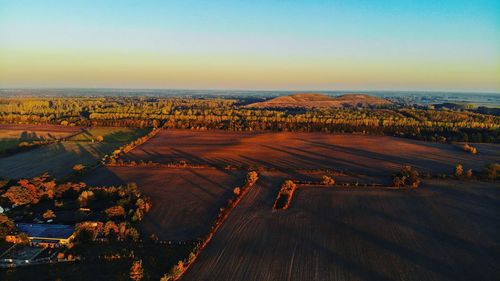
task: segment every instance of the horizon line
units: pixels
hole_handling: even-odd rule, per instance
[[[325,92],[347,92],[351,93],[356,92],[377,92],[400,93],[465,93],[472,94],[470,93],[485,94],[500,94],[500,91],[486,90],[452,90],[448,89],[444,90],[431,89],[421,90],[416,90],[406,89],[402,90],[390,89],[392,90],[384,89],[363,89],[359,90],[349,89],[339,89],[331,90],[325,89],[319,90],[297,89],[227,89],[205,88],[201,89],[191,88],[152,88],[132,87],[128,88],[124,87],[4,87],[6,88],[0,87],[0,91],[31,90],[100,90],[123,91],[131,90],[140,91],[204,91],[213,92],[217,91],[226,92],[297,92],[303,93],[312,92],[316,93]]]

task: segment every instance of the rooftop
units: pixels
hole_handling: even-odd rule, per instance
[[[48,238],[61,239],[67,239],[73,234],[75,230],[74,226],[69,225],[47,224],[39,224],[17,223],[16,227],[18,231],[26,233],[30,237]]]

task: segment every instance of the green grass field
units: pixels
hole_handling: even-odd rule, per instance
[[[10,149],[15,149],[21,141],[22,140],[16,139],[4,138],[6,139],[0,139],[0,155],[2,154],[6,151]]]
[[[62,142],[42,146],[31,150],[5,157],[0,157],[0,178],[24,178],[33,177],[47,172],[58,179],[72,173],[72,167],[77,164],[82,164],[86,166],[90,166],[96,164],[105,155],[110,153],[124,144],[128,143],[135,139],[148,133],[148,129],[118,128],[93,128],[88,131]],[[105,140],[101,142],[92,142],[98,135],[102,135]]]
[[[89,142],[96,141],[100,135],[104,138],[103,142],[108,143],[127,143],[140,137],[148,133],[149,129],[123,128],[117,127],[100,127],[96,128],[91,128],[82,133],[71,138],[67,141]]]

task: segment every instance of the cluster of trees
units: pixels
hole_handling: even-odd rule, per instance
[[[92,98],[74,98],[61,99],[31,98],[13,98],[0,100],[0,122],[17,123],[21,122],[40,123],[64,123],[85,126],[161,127],[172,128],[240,130],[250,131],[255,130],[341,132],[349,133],[353,132],[394,135],[430,141],[500,142],[500,117],[467,111],[421,108],[372,108],[322,109],[252,109],[241,106],[246,100],[222,99],[162,98],[122,97]]]
[[[463,165],[459,163],[455,167],[453,173],[454,176],[459,179],[463,179],[465,178],[470,179],[472,178],[486,180],[498,180],[500,177],[500,164],[498,163],[493,163],[486,165],[485,169],[481,171],[478,171],[477,175],[475,177],[473,170],[471,169],[465,169]]]
[[[130,183],[125,186],[121,186],[117,187],[113,186],[101,187],[90,187],[84,191],[91,193],[90,197],[86,196],[86,201],[97,200],[108,203],[110,202],[114,202],[114,204],[103,211],[107,218],[123,219],[127,219],[133,222],[139,222],[143,220],[144,215],[150,211],[152,207],[152,203],[150,199],[142,194],[135,183]]]
[[[70,183],[72,182],[57,184],[55,179],[54,179],[47,174],[43,174],[43,175],[29,179],[22,179],[17,182],[7,184],[1,189],[6,191],[2,193],[2,197],[7,199],[12,204],[19,206],[30,204],[36,204],[41,200],[45,199],[48,200],[64,198],[70,197],[78,193],[82,189],[86,187],[86,183]]]
[[[393,186],[398,188],[405,187],[418,188],[421,182],[420,177],[418,171],[413,168],[413,167],[408,165],[404,165],[401,170],[398,174],[394,175],[393,180]]]
[[[76,224],[76,240],[80,242],[86,242],[95,241],[101,238],[106,238],[110,241],[138,241],[140,238],[139,231],[128,222],[123,222],[117,223],[110,220],[106,222],[94,221],[86,221]]]
[[[467,169],[464,173],[464,168],[462,164],[457,164],[455,167],[454,174],[457,178],[461,178],[465,176],[467,178],[471,178],[473,177],[473,173],[472,169]]]
[[[129,152],[135,148],[136,147],[144,143],[159,133],[160,129],[156,128],[155,128],[146,135],[135,140],[128,144],[126,144],[115,150],[111,155],[106,158],[106,164],[115,165],[116,165],[117,161],[117,160],[120,156]]]
[[[285,180],[281,186],[274,204],[273,209],[278,209],[287,210],[290,205],[294,193],[297,188],[296,184],[291,180]]]
[[[140,222],[152,206],[151,200],[143,195],[139,190],[136,184],[131,183],[125,186],[91,187],[83,183],[59,183],[47,174],[29,179],[23,179],[16,182],[2,182],[0,186],[0,193],[2,193],[2,199],[18,206],[27,206],[28,210],[34,205],[44,201],[52,202],[56,210],[48,209],[40,215],[46,220],[56,218],[58,209],[65,209],[79,212],[78,206],[85,207],[90,210],[94,209],[98,217],[103,217],[108,219],[107,223],[99,222],[82,222],[77,225],[77,230],[81,235],[81,240],[92,240],[98,237],[106,237],[112,240],[124,240],[128,239],[136,241],[139,239],[139,233],[130,223],[135,222]],[[0,217],[0,230],[10,231],[11,224],[6,216]]]
[[[184,261],[180,260],[177,264],[172,267],[169,273],[163,275],[165,276],[161,277],[160,281],[171,281],[178,280],[182,275],[185,272],[186,268]]]

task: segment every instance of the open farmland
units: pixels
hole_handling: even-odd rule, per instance
[[[246,173],[242,171],[222,171],[215,169],[180,169],[137,167],[114,167],[110,168],[102,167],[93,172],[90,176],[86,178],[86,182],[91,185],[118,185],[126,183],[135,182],[143,193],[151,198],[153,205],[151,212],[147,214],[141,225],[144,235],[156,234],[162,240],[194,240],[206,234],[214,221],[220,207],[224,207],[234,188],[243,184]]]
[[[17,148],[21,142],[25,142],[29,143],[33,141],[55,140],[77,134],[82,131],[80,127],[74,127],[51,125],[12,125],[0,124],[0,154],[1,154],[8,150]]]
[[[92,165],[98,161],[105,155],[110,153],[120,146],[134,140],[139,135],[145,134],[147,131],[143,129],[117,128],[93,128],[86,132],[75,136],[64,141],[43,146],[27,151],[6,157],[0,158],[0,177],[7,178],[24,178],[36,176],[46,172],[58,178],[63,177],[72,172],[72,167],[77,164]],[[98,133],[104,137],[104,142],[92,142],[91,136]]]
[[[372,189],[308,188],[299,189],[289,210],[272,212],[272,206],[281,181],[285,176],[266,172],[262,175],[258,183],[242,201],[189,270],[182,280],[495,280],[500,274],[498,260],[500,256],[498,205],[500,190],[490,183],[429,180],[420,190],[392,191]]]
[[[341,134],[306,133],[286,132],[238,132],[216,131],[165,130],[144,144],[138,147],[125,156],[126,160],[159,162],[163,163],[183,161],[199,164],[209,164],[222,167],[226,165],[245,166],[260,166],[284,169],[319,168],[330,168],[364,174],[380,176],[387,176],[400,168],[402,164],[409,164],[422,171],[428,171],[432,173],[451,173],[457,163],[461,163],[467,168],[482,170],[486,164],[500,160],[500,145],[494,144],[485,144],[477,145],[480,154],[474,155],[466,152],[454,145],[434,143],[384,136],[376,136]]]

